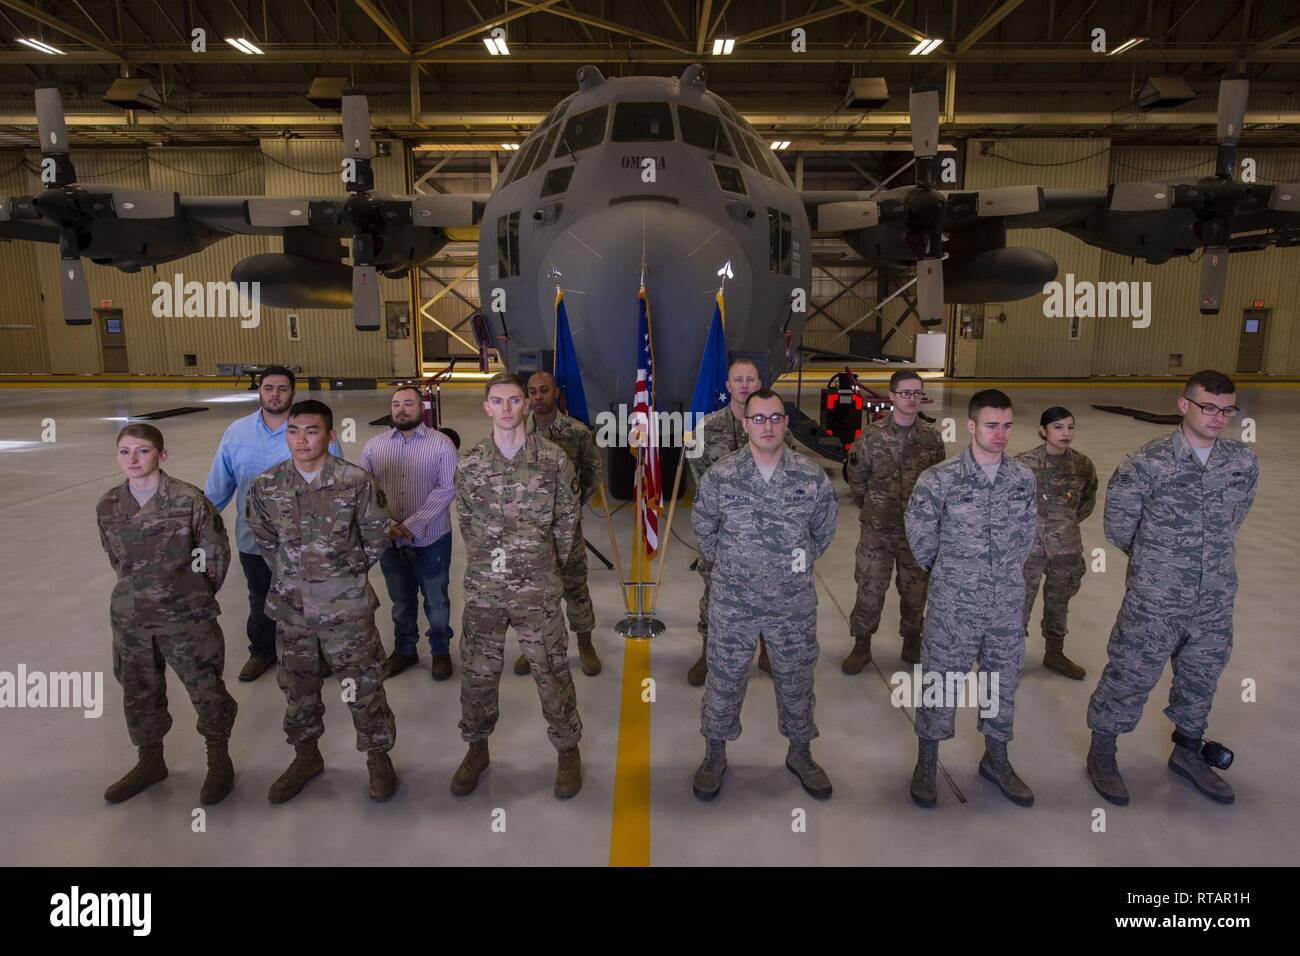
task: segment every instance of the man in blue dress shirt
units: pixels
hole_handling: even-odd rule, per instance
[[[264,608],[272,574],[259,549],[245,517],[246,495],[254,479],[265,470],[290,458],[286,435],[287,414],[294,401],[296,383],[294,373],[284,366],[270,366],[261,375],[258,392],[259,410],[232,422],[223,435],[205,485],[205,494],[219,513],[237,496],[236,539],[241,566],[248,586],[249,606],[247,629],[250,656],[239,675],[240,682],[252,682],[276,663],[276,623],[265,615]],[[330,443],[329,453],[341,457],[337,443]]]

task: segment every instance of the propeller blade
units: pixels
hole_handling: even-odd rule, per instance
[[[285,227],[301,225],[307,225],[309,221],[309,203],[303,200],[291,199],[273,199],[251,198],[246,201],[247,217],[250,225],[262,227]]]
[[[1129,183],[1117,183],[1112,186],[1108,207],[1110,211],[1121,212],[1160,211],[1173,208],[1176,189],[1171,184],[1159,182],[1131,182]]]
[[[421,196],[412,201],[413,222],[417,225],[433,227],[468,227],[476,224],[473,198],[467,196],[445,195]]]
[[[353,159],[368,161],[371,157],[370,130],[370,116],[366,96],[358,91],[351,90],[343,92],[342,101],[342,124],[344,144],[344,157]]]
[[[880,220],[878,203],[872,201],[845,201],[819,204],[816,208],[816,223],[814,227],[817,231],[846,232],[878,225]]]
[[[1205,249],[1200,266],[1199,290],[1200,312],[1204,315],[1215,315],[1219,313],[1228,273],[1229,250],[1225,247],[1211,247]]]
[[[69,150],[67,129],[60,95],[56,85],[39,86],[35,91],[35,101],[40,141],[40,150],[43,155],[67,154]]]
[[[373,265],[353,266],[353,298],[354,326],[361,331],[377,331],[380,327],[380,292],[377,273]]]
[[[1217,138],[1220,144],[1236,145],[1239,141],[1248,99],[1249,82],[1245,74],[1230,74],[1221,79],[1217,109]]]
[[[1300,183],[1274,185],[1269,199],[1268,208],[1275,211],[1300,211]]]
[[[1027,214],[1039,212],[1042,208],[1042,189],[1037,186],[1018,186],[986,189],[978,191],[978,215],[984,218]]]
[[[88,325],[92,323],[89,289],[79,258],[60,259],[60,289],[63,314],[65,323],[69,325]]]
[[[942,322],[944,309],[944,294],[942,264],[942,259],[923,259],[916,262],[917,294],[917,309],[920,321],[924,326]]]
[[[913,152],[917,158],[937,156],[938,146],[939,95],[937,88],[932,87],[912,87],[909,96],[910,123]]]
[[[113,189],[111,193],[113,209],[119,219],[168,219],[179,215],[179,195],[173,192]]]

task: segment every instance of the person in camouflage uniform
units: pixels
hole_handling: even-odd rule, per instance
[[[1234,383],[1224,374],[1206,369],[1189,377],[1178,403],[1183,422],[1169,435],[1149,442],[1126,457],[1113,473],[1106,492],[1104,526],[1107,539],[1129,557],[1125,595],[1107,647],[1108,661],[1090,701],[1086,719],[1093,734],[1086,769],[1100,795],[1121,806],[1130,799],[1116,762],[1116,737],[1137,727],[1145,702],[1169,661],[1174,671],[1166,714],[1175,727],[1168,766],[1213,800],[1231,804],[1235,792],[1200,755],[1217,683],[1231,655],[1233,636],[1233,607],[1237,583],[1233,540],[1253,503],[1259,476],[1258,457],[1244,444],[1220,434],[1237,412]]]
[[[1042,631],[1045,642],[1044,666],[1077,681],[1086,677],[1086,670],[1068,658],[1063,651],[1069,600],[1078,592],[1086,570],[1080,525],[1094,510],[1098,480],[1092,460],[1071,448],[1075,421],[1070,410],[1056,405],[1045,410],[1040,417],[1040,434],[1045,443],[1016,457],[1032,470],[1036,478],[1038,523],[1034,546],[1024,566],[1025,587],[1024,623],[1027,631],[1035,598],[1044,573]]]
[[[701,710],[701,732],[706,740],[706,755],[693,781],[696,796],[707,801],[717,796],[726,767],[725,744],[741,735],[740,713],[746,691],[749,664],[760,636],[767,638],[777,703],[779,731],[791,742],[785,764],[811,796],[829,798],[832,788],[825,771],[811,758],[810,741],[819,735],[814,719],[814,671],[819,652],[816,634],[816,592],[812,565],[828,548],[835,531],[838,507],[835,492],[821,467],[783,445],[786,428],[785,406],[779,396],[767,389],[752,392],[745,409],[748,445],[709,468],[700,484],[691,519],[704,556],[712,563],[712,582],[709,609],[708,670]]]
[[[499,718],[498,693],[507,628],[513,627],[536,683],[550,739],[558,754],[555,794],[562,799],[574,796],[581,787],[580,741],[582,728],[567,656],[567,636],[559,605],[563,589],[559,570],[579,542],[580,481],[564,449],[537,433],[525,431],[525,391],[517,376],[503,371],[486,382],[484,409],[493,422],[493,432],[463,455],[456,471],[457,513],[466,552],[462,638],[461,733],[470,748],[452,779],[451,792],[459,797],[472,793],[489,762],[488,740]]]
[[[699,424],[701,453],[694,457],[687,457],[697,490],[704,474],[716,462],[748,444],[743,424],[745,404],[749,397],[762,386],[759,371],[753,359],[737,358],[732,361],[728,369],[727,386],[730,400],[727,406],[705,416]],[[707,669],[708,614],[712,565],[702,553],[698,558],[697,566],[704,583],[699,609],[698,629],[704,645],[699,658],[688,672],[688,682],[693,686],[704,685]],[[765,673],[772,673],[765,642],[760,638],[758,667]],[[793,441],[787,429],[784,433],[784,443],[793,450]]]
[[[198,715],[197,729],[206,741],[208,770],[199,796],[203,804],[217,804],[232,790],[235,775],[227,746],[238,708],[223,682],[225,642],[217,620],[220,610],[216,597],[230,565],[230,545],[219,515],[198,488],[165,474],[160,467],[167,457],[162,433],[152,425],[134,424],[121,429],[117,442],[117,462],[127,480],[103,494],[95,509],[102,546],[117,577],[110,602],[113,674],[123,688],[124,711],[129,735],[140,756],[135,767],[105,791],[105,799],[116,804],[168,776],[163,757],[163,739],[172,725],[166,698],[166,664],[170,666],[185,686]]]
[[[956,687],[955,678],[968,673],[977,661],[991,690],[996,676],[996,711],[981,713],[978,724],[987,744],[978,771],[1015,803],[1030,807],[1034,795],[1011,767],[1006,749],[1013,734],[1014,700],[1023,665],[1024,564],[1033,545],[1036,524],[1035,479],[1029,468],[1004,453],[1014,419],[1011,401],[1004,393],[990,388],[976,393],[969,402],[967,427],[973,441],[959,457],[928,468],[916,483],[905,514],[907,539],[919,566],[931,573],[921,652],[922,679],[942,678],[945,689]],[[939,742],[954,736],[956,700],[948,699],[937,705],[925,704],[917,707],[915,728],[919,741],[918,759],[910,792],[918,805],[930,807],[938,802],[935,783]]]
[[[855,646],[840,667],[843,673],[856,676],[871,659],[871,640],[878,626],[891,575],[897,567],[896,581],[900,599],[900,632],[903,639],[902,660],[913,664],[918,662],[927,585],[927,574],[918,566],[907,543],[903,514],[915,483],[925,469],[944,460],[945,448],[938,430],[917,417],[924,392],[921,378],[915,371],[901,370],[892,374],[889,387],[893,408],[890,414],[861,433],[850,450],[846,473],[853,499],[860,507],[860,537],[856,552],[855,575],[857,594],[849,624]]]
[[[579,520],[573,551],[561,565],[560,572],[569,627],[576,635],[584,675],[593,676],[601,671],[601,663],[592,642],[595,615],[588,587],[588,569],[586,545],[581,526],[581,510],[591,499],[601,482],[600,454],[592,431],[583,423],[557,410],[558,387],[551,372],[537,371],[527,381],[530,409],[525,425],[526,434],[539,434],[560,446],[565,452],[577,473],[580,485]],[[530,671],[527,657],[521,654],[514,664],[514,672],[522,676]]]
[[[322,402],[311,400],[296,403],[290,410],[286,434],[292,457],[260,474],[248,491],[247,520],[273,575],[265,609],[277,623],[278,679],[287,701],[284,730],[297,756],[268,792],[271,803],[287,802],[325,768],[317,743],[323,732],[322,659],[339,680],[355,726],[357,750],[367,753],[371,798],[386,801],[395,791],[398,782],[388,753],[395,744],[395,721],[383,688],[383,650],[373,613],[380,604],[367,575],[389,544],[389,519],[383,490],[365,470],[328,453],[327,446],[334,439],[332,410]]]

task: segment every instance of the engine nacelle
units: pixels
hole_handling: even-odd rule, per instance
[[[322,261],[284,253],[265,253],[248,257],[237,263],[232,271],[232,279],[236,282],[258,282],[260,291],[261,304],[275,307],[347,309],[352,307],[352,268],[346,264]]]
[[[1027,248],[993,248],[962,257],[950,256],[944,263],[944,297],[947,302],[972,303],[1012,301],[1042,293],[1044,285],[1054,280],[1058,272],[1057,262],[1044,251]]]

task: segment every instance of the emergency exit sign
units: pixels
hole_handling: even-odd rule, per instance
[[[112,308],[112,299],[104,299],[100,301],[100,308]]]
[[[1259,309],[1264,308],[1265,304],[1265,300],[1261,299],[1257,299],[1252,301],[1252,308]]]

